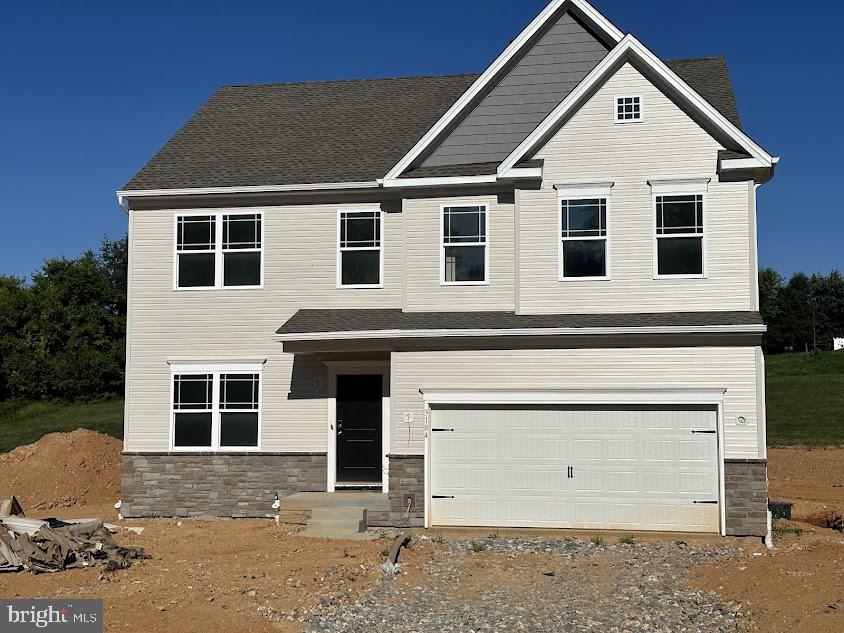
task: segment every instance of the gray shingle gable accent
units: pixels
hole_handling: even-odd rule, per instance
[[[422,167],[472,163],[500,162],[556,107],[607,54],[609,48],[568,12],[564,12],[551,27],[494,86],[491,90],[422,163]]]
[[[738,326],[754,326],[763,325],[759,312],[714,311],[708,312],[671,312],[667,313],[518,315],[512,312],[404,312],[399,309],[301,309],[277,330],[278,335],[409,330],[501,330],[567,328],[620,328]]]

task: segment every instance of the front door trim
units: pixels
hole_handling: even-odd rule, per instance
[[[355,375],[378,374],[382,376],[382,492],[386,494],[389,489],[389,479],[388,475],[389,465],[388,457],[390,444],[390,360],[382,361],[325,361],[328,374],[327,423],[327,492],[334,492],[336,488],[337,458],[336,411],[337,375]]]
[[[724,453],[724,434],[723,401],[727,387],[696,389],[656,389],[646,390],[634,388],[606,389],[549,389],[539,390],[499,389],[432,389],[420,388],[424,404],[425,433],[424,450],[424,474],[425,488],[424,511],[424,528],[431,528],[431,475],[430,471],[431,439],[430,425],[431,417],[431,405],[488,405],[492,404],[511,405],[608,405],[710,405],[716,408],[719,491],[720,535],[726,536]]]

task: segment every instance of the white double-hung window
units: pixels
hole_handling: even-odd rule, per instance
[[[180,214],[176,216],[176,230],[174,283],[175,289],[210,289],[259,287],[263,285],[263,245],[262,214],[251,212],[216,212],[199,214]]]
[[[488,205],[463,205],[443,206],[441,212],[441,283],[449,285],[467,285],[484,284],[488,282],[488,225],[487,221]]]
[[[381,210],[345,211],[340,210],[338,219],[337,286],[342,287],[358,288],[365,287],[377,287],[382,284],[383,270],[383,218]]]
[[[654,206],[654,278],[700,278],[705,276],[705,200],[709,179],[680,181],[651,181]]]
[[[173,450],[254,450],[260,446],[261,384],[261,364],[238,364],[214,366],[183,365],[175,364],[171,366],[172,376],[172,416],[171,443]]]
[[[557,185],[558,200],[559,280],[607,280],[610,274],[609,213],[609,196],[613,183],[599,183],[586,185]]]

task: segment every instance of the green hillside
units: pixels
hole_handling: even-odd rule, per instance
[[[7,452],[18,446],[33,443],[48,433],[73,431],[79,428],[84,428],[121,438],[123,433],[123,400],[118,400],[85,403],[35,402],[24,403],[18,402],[0,402],[0,453]]]
[[[793,446],[800,445],[813,446],[844,445],[844,351],[838,352],[825,352],[814,355],[796,353],[771,356],[766,359],[767,377],[767,408],[768,446]]]

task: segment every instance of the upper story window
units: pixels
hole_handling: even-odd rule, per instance
[[[615,98],[615,122],[620,123],[625,123],[638,122],[643,120],[643,110],[642,97],[637,94],[632,96],[620,96]]]
[[[488,253],[488,238],[487,219],[488,207],[483,205],[442,206],[441,232],[442,236],[441,261],[441,282],[445,284],[464,285],[487,283]]]
[[[260,387],[260,371],[249,371],[231,368],[235,371],[193,370],[189,372],[177,371],[173,373],[172,444],[175,450],[256,449],[259,445]]]
[[[654,259],[655,277],[703,277],[705,273],[705,243],[704,220],[706,181],[690,181],[683,183],[651,183],[654,195],[655,219],[654,223],[655,237]]]
[[[212,214],[190,215],[178,215],[176,221],[176,256],[175,285],[176,289],[210,289],[219,288],[254,287],[262,285],[262,215],[258,213],[238,213],[221,212]]]
[[[582,198],[568,199],[564,198],[560,200],[560,225],[561,229],[559,262],[560,261],[560,279],[606,279],[608,275],[608,239],[607,198]]]
[[[338,248],[338,287],[369,287],[382,285],[383,256],[382,247],[382,211],[339,211]]]

